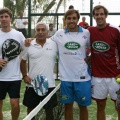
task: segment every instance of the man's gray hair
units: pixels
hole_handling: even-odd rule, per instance
[[[37,26],[40,25],[44,25],[45,26],[47,31],[48,31],[48,27],[45,23],[41,22],[38,22],[35,27],[35,32],[37,30]]]

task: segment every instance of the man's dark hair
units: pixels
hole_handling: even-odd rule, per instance
[[[12,17],[12,11],[6,7],[1,9],[0,10],[0,15],[6,13],[10,16],[11,19]]]
[[[18,14],[24,13],[23,12],[23,11],[19,11]]]
[[[69,9],[74,9],[74,7],[75,6],[71,5],[70,4]]]
[[[49,27],[54,24],[52,22],[51,24],[50,22]]]
[[[65,14],[64,17],[66,21],[67,16],[71,15],[72,14],[76,13],[77,15],[78,21],[80,17],[79,11],[78,13],[78,10],[73,9],[69,9]]]
[[[103,9],[106,16],[107,14],[108,16],[108,11],[105,7],[101,5],[98,5],[94,7],[92,13],[93,17],[95,15],[95,11],[101,9]]]

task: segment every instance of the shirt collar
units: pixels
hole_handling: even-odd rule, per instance
[[[78,33],[80,32],[84,32],[83,31],[82,27],[78,26]],[[66,28],[64,32],[67,33],[70,31],[67,29]]]
[[[31,41],[31,45],[35,45],[39,46],[39,45],[36,41],[36,37],[35,39]],[[46,39],[46,40],[45,44],[49,44],[49,39]]]

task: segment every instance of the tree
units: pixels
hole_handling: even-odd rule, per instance
[[[43,13],[43,14],[48,12],[55,4],[55,1],[57,0],[52,0],[52,2],[47,6],[46,7],[46,8]],[[44,16],[41,16],[38,20],[38,22],[42,20]]]
[[[57,13],[60,6],[61,6],[62,2],[65,2],[65,0],[63,1],[64,0],[60,0],[58,3],[55,13]],[[54,22],[53,23],[55,24],[56,18],[55,16],[54,18]],[[55,26],[55,25],[54,25],[54,26]]]
[[[4,6],[10,8],[13,13],[13,21],[16,16],[17,18],[18,12],[22,10],[23,11],[26,9],[28,9],[28,1],[30,0],[4,0]],[[55,5],[57,0],[31,0],[32,6],[34,9],[39,9],[41,13],[44,13],[42,14],[47,13],[51,10],[51,8]],[[56,13],[57,12],[59,7],[61,4],[63,0],[59,0],[57,7]],[[41,17],[37,20],[40,21],[44,18],[42,17]],[[38,7],[41,6],[42,5],[42,7]]]
[[[27,0],[4,0],[4,6],[9,8],[13,13],[13,21],[11,22],[13,22],[15,17],[19,14],[17,13],[22,10],[23,12],[25,9],[27,4],[28,7],[28,5]]]

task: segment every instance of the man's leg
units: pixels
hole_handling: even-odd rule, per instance
[[[13,99],[14,98],[10,99],[11,107],[11,112],[12,120],[18,120],[19,115],[20,111],[19,102],[19,98]]]
[[[116,112],[117,110],[118,116],[118,120],[120,120],[120,109],[116,109],[116,102],[114,100],[115,108]]]
[[[27,106],[27,114],[28,114],[35,108],[28,108]]]
[[[88,110],[86,106],[79,106],[80,110],[79,119],[82,120],[88,120]]]
[[[35,108],[28,108],[27,106],[27,114],[28,114]],[[35,120],[35,117],[34,117],[30,120]]]
[[[3,115],[2,110],[3,100],[0,100],[0,120],[3,120]]]
[[[73,103],[68,103],[70,104],[65,104],[65,120],[73,120]]]
[[[117,110],[118,116],[118,120],[120,120],[120,110]]]
[[[105,110],[106,104],[106,100],[101,100],[103,101],[96,101],[97,105],[97,120],[106,120]]]
[[[54,110],[53,112],[54,106],[55,108],[58,104],[57,96],[56,92],[50,99],[47,103],[48,104],[45,104],[43,108],[45,109],[46,116],[46,120],[54,120]],[[54,90],[54,86],[53,88],[49,88],[48,96],[49,94],[49,93],[53,91]]]
[[[54,120],[53,109],[45,109],[46,115],[46,120]]]

